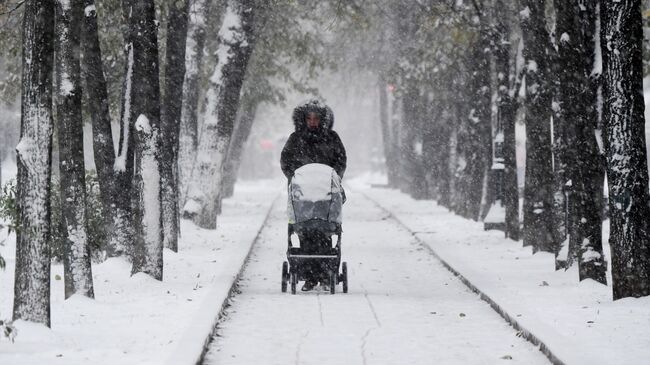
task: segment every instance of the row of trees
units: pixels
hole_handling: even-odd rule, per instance
[[[348,18],[363,21],[346,23],[352,31],[340,35],[354,45],[360,67],[369,67],[377,73],[381,123],[389,184],[419,199],[434,199],[459,215],[482,221],[495,206],[503,206],[505,234],[534,250],[554,253],[556,270],[578,264],[580,280],[591,279],[606,284],[606,267],[602,249],[603,192],[606,176],[609,190],[610,239],[614,298],[650,295],[650,267],[648,227],[648,174],[643,111],[643,23],[640,0],[606,2],[523,0],[516,2],[497,0],[455,1],[435,0],[427,1],[378,1],[370,5],[354,1],[347,9]],[[523,199],[523,225],[520,221],[515,129],[518,121],[525,125],[526,154]]]
[[[52,203],[54,195],[60,197],[66,298],[76,293],[93,298],[92,261],[95,246],[107,257],[124,256],[133,262],[132,273],[142,273],[163,280],[163,247],[178,251],[179,223],[181,213],[202,228],[215,229],[221,200],[232,193],[244,142],[250,133],[258,104],[283,102],[287,89],[312,92],[307,83],[328,63],[318,55],[323,42],[308,25],[295,22],[320,7],[319,2],[300,4],[290,1],[246,0],[176,0],[168,2],[149,0],[113,0],[95,4],[93,0],[27,0],[16,3],[8,17],[22,16],[22,36],[7,44],[22,49],[21,119],[20,140],[17,146],[17,215],[15,224],[17,235],[14,318],[50,324],[50,266],[53,243]],[[92,123],[92,146],[98,186],[95,202],[101,207],[98,227],[89,227],[88,192],[84,162],[83,123]],[[109,18],[110,10],[121,10],[121,23]],[[53,191],[53,173],[60,177],[60,191]],[[58,153],[58,165],[53,170],[53,150]],[[298,63],[301,73],[289,71]],[[11,58],[4,69],[11,70]],[[89,231],[103,231],[89,237]]]

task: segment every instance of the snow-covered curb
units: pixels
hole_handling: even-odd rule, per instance
[[[355,184],[353,193],[362,193],[374,201],[394,218],[453,272],[472,290],[476,292],[529,341],[540,346],[540,350],[555,364],[575,365],[618,364],[644,364],[650,355],[650,298],[628,299],[613,302],[611,298],[611,286],[604,286],[589,280],[578,283],[576,268],[566,271],[553,271],[553,255],[544,253],[532,255],[530,247],[522,247],[520,242],[504,239],[501,231],[484,232],[481,222],[473,222],[454,215],[432,201],[416,201],[398,191],[387,189],[369,189],[365,184]],[[609,248],[604,252],[608,256]]]
[[[222,317],[230,299],[235,292],[240,279],[257,241],[269,217],[278,198],[276,198],[267,210],[263,223],[260,225],[254,240],[250,242],[250,246],[246,255],[241,261],[239,265],[240,269],[231,279],[230,287],[214,286],[206,296],[197,313],[188,325],[183,336],[178,342],[176,349],[164,363],[171,365],[178,365],[183,364],[192,365],[201,363],[212,337],[216,334],[216,328],[220,318]],[[218,312],[214,310],[218,308]]]

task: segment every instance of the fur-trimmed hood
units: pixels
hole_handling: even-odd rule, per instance
[[[317,113],[320,117],[322,125],[328,130],[332,130],[334,122],[334,115],[331,108],[317,99],[312,99],[297,106],[293,111],[292,118],[294,125],[296,131],[301,131],[306,128],[306,124],[305,120],[308,113],[313,112]]]

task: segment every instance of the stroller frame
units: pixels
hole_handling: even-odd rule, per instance
[[[337,284],[342,283],[342,287],[343,293],[347,293],[348,289],[347,268],[347,262],[341,262],[342,244],[342,231],[341,224],[314,219],[310,221],[288,225],[287,254],[287,261],[283,261],[282,276],[282,292],[286,292],[289,282],[291,286],[291,293],[296,295],[296,286],[299,281],[303,281],[307,280],[305,267],[307,263],[314,264],[309,266],[313,267],[316,266],[327,272],[327,276],[329,280],[330,293],[335,294]],[[318,230],[329,236],[337,235],[337,241],[335,247],[329,247],[323,252],[315,254],[304,253],[301,247],[293,247],[291,240],[292,234],[296,234],[307,229]]]

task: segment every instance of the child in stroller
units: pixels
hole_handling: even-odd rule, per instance
[[[344,194],[339,176],[333,168],[323,164],[311,163],[297,169],[288,186],[288,238],[287,261],[283,262],[282,285],[282,292],[286,291],[290,281],[292,294],[296,294],[296,285],[298,281],[305,281],[304,291],[311,290],[320,280],[322,288],[334,294],[337,283],[343,283],[343,293],[347,292],[347,266],[344,261],[341,265],[342,221],[342,205],[344,201]],[[290,237],[295,233],[298,237],[300,246],[294,247]],[[332,247],[332,235],[338,236],[336,246]],[[343,270],[339,274],[339,266]]]

